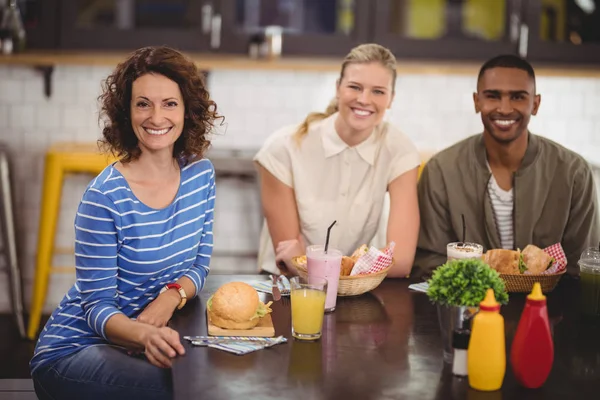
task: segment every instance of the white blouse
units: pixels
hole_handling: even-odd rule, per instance
[[[351,148],[337,134],[334,124],[338,114],[336,113],[323,120],[313,123],[299,144],[294,136],[298,126],[289,126],[281,129],[269,137],[254,159],[284,184],[294,189],[300,221],[300,229],[306,245],[324,244],[327,228],[333,221],[337,221],[331,232],[329,247],[341,250],[343,254],[349,255],[362,244],[370,244],[377,231],[388,186],[395,178],[420,165],[419,153],[409,138],[388,122],[382,122],[366,140]],[[275,264],[274,248],[265,221],[261,234],[258,260],[259,268],[272,273],[280,273]]]

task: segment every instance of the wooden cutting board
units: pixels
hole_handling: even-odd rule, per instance
[[[207,312],[207,317],[208,335],[213,336],[246,336],[269,337],[275,337],[275,332],[272,320],[270,313],[261,319],[257,326],[251,329],[243,330],[238,330],[224,329],[216,326],[211,323]]]

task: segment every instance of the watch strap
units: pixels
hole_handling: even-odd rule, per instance
[[[187,301],[187,296],[184,289],[183,290],[182,286],[176,283],[168,283],[170,284],[166,284],[161,290],[160,293],[162,293],[170,289],[175,289],[177,290],[179,294],[181,299],[179,304],[176,309],[180,309],[184,307]]]

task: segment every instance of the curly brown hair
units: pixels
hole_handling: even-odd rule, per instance
[[[101,104],[100,118],[104,124],[102,131],[103,138],[99,140],[100,146],[119,158],[121,162],[125,163],[138,159],[141,153],[131,122],[131,108],[132,84],[138,78],[149,73],[160,74],[177,83],[181,92],[185,109],[185,120],[182,133],[174,144],[173,157],[186,160],[192,157],[202,157],[210,144],[209,135],[217,119],[224,119],[217,112],[216,103],[211,99],[205,85],[204,76],[192,61],[176,50],[163,46],[141,48],[132,53],[128,59],[118,65],[102,84],[103,93],[98,97]]]

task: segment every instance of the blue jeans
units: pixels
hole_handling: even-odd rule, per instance
[[[36,394],[40,400],[87,399],[93,400],[100,399],[106,400],[131,399],[172,399],[172,383],[171,370],[157,367],[151,364],[142,356],[129,356],[124,349],[107,344],[90,346],[60,360],[39,366],[32,375]]]

